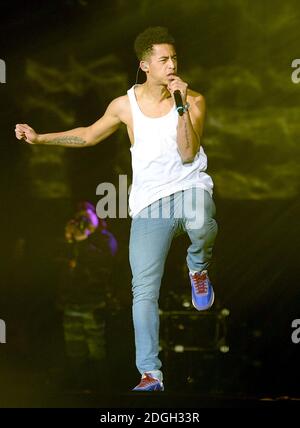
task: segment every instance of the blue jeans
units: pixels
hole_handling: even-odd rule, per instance
[[[201,271],[208,268],[212,255],[212,250],[217,233],[217,224],[214,218],[216,210],[214,202],[209,193],[201,188],[191,188],[161,199],[148,206],[132,219],[130,236],[129,253],[132,276],[133,308],[133,319],[135,336],[136,358],[136,365],[140,373],[160,370],[161,362],[158,357],[159,347],[159,312],[158,303],[161,280],[163,275],[165,262],[173,238],[183,233],[188,233],[191,243],[187,250],[186,262],[190,271]]]

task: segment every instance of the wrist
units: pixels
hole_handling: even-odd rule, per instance
[[[35,144],[42,144],[43,143],[42,134],[37,134],[37,135],[36,139]]]
[[[189,102],[186,101],[183,106],[183,112],[185,113],[189,110],[190,106]]]
[[[188,112],[190,105],[188,102],[184,102],[186,103],[183,103],[182,108],[181,106],[177,108],[179,114],[181,117],[184,113]]]

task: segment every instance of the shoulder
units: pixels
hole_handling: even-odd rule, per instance
[[[188,89],[187,98],[187,100],[190,105],[190,110],[192,114],[195,118],[198,117],[204,117],[206,109],[206,106],[205,99],[203,95],[197,92],[190,89]]]
[[[112,115],[117,116],[122,120],[126,114],[127,114],[130,109],[130,104],[128,94],[118,97],[111,101],[109,105],[108,104],[107,112]]]
[[[129,103],[129,99],[127,94],[116,98],[111,101],[108,107],[108,109],[112,112],[119,113],[123,111],[124,109],[128,108]]]
[[[201,106],[205,106],[205,99],[203,95],[198,92],[194,91],[195,90],[188,89],[187,96],[188,102],[191,104]]]

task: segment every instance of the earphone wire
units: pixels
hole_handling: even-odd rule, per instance
[[[139,73],[140,69],[140,65],[137,70],[135,84],[136,86],[138,82]]]

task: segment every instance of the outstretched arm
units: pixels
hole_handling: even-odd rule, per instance
[[[87,127],[81,127],[62,132],[45,134],[39,134],[27,124],[17,124],[15,130],[16,137],[20,140],[22,139],[31,144],[56,145],[67,147],[86,147],[95,145],[109,136],[118,129],[121,123],[120,116],[121,100],[120,102],[121,97],[112,101],[109,105],[105,113],[98,121]]]

